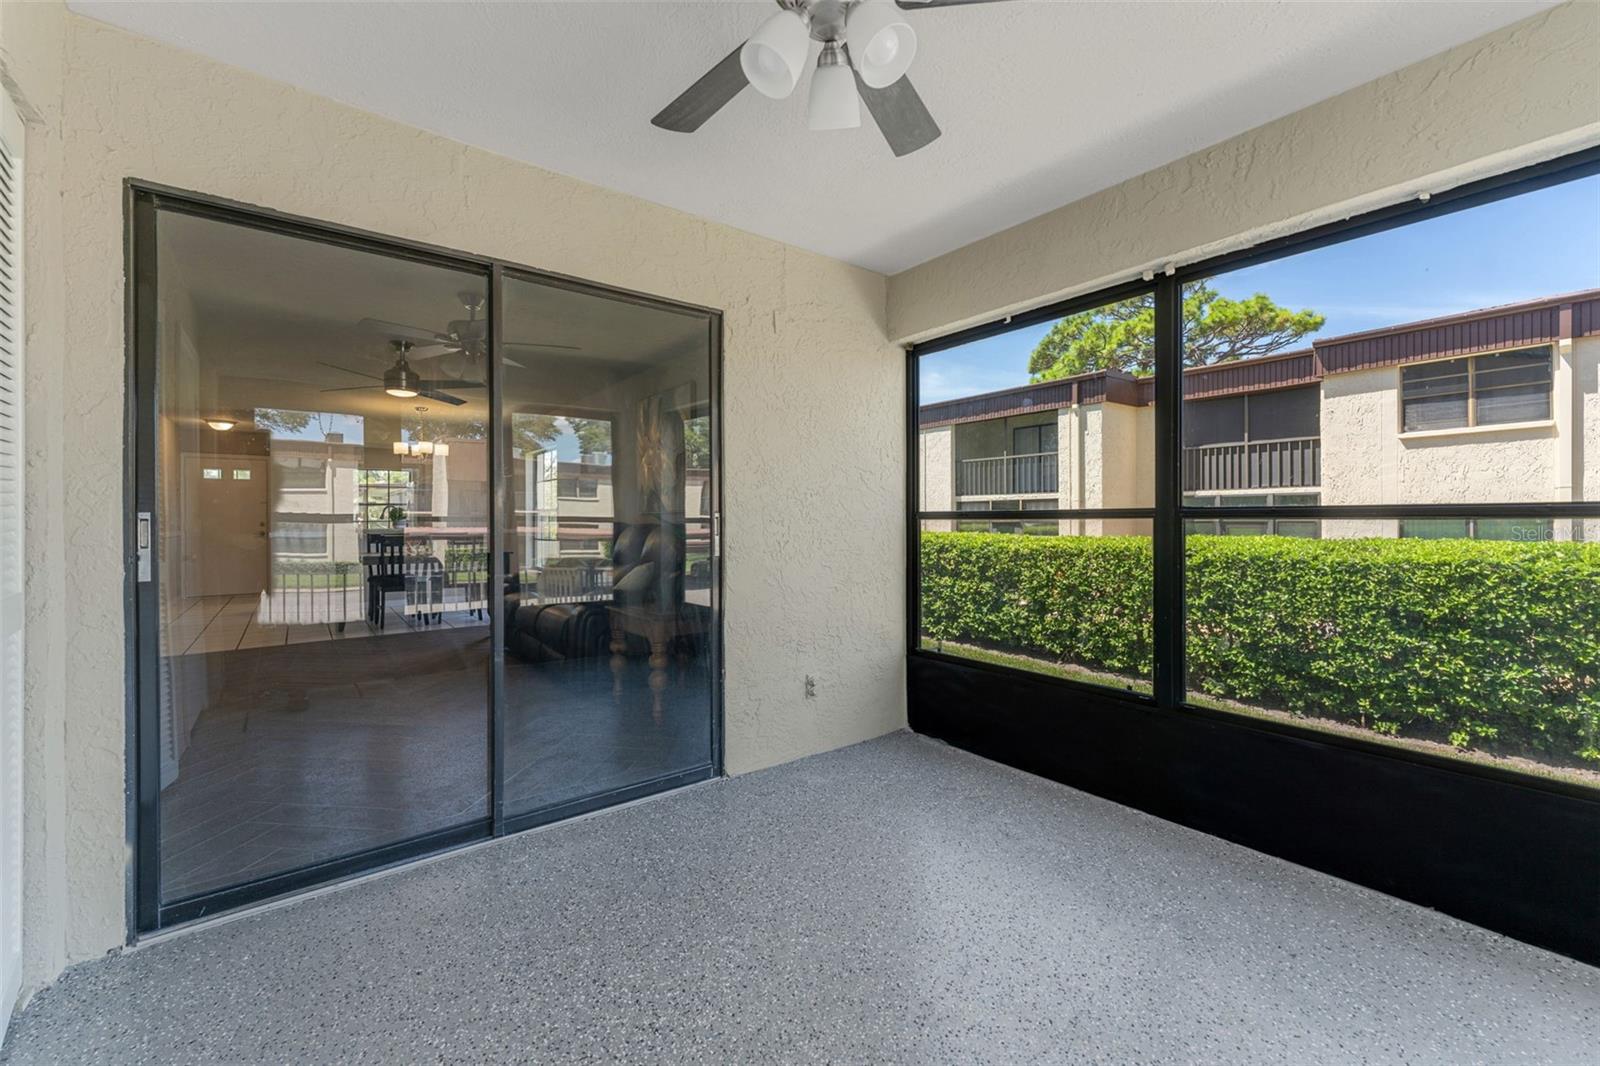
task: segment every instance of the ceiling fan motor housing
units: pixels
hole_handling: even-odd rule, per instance
[[[402,355],[393,367],[386,371],[384,377],[384,390],[392,395],[407,397],[417,395],[421,389],[421,378],[410,366]]]

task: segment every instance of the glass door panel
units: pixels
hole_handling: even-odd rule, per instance
[[[157,396],[140,398],[153,406],[159,654],[159,898],[163,906],[487,819],[490,626],[486,272],[469,272],[172,210],[155,212]]]
[[[504,809],[507,819],[669,784],[678,777],[709,773],[713,764],[716,638],[711,317],[567,284],[507,274],[503,286],[504,372],[501,396],[505,460]]]

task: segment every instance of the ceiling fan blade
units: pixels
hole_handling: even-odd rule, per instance
[[[486,388],[485,382],[466,380],[436,380],[428,379],[420,383],[423,388],[433,390],[479,388]]]
[[[507,349],[513,349],[528,350],[535,349],[576,351],[581,350],[581,346],[557,344],[550,344],[531,342],[507,342],[502,346]]]
[[[362,371],[325,362],[319,362],[318,365],[320,365],[358,376],[381,382],[383,379],[381,375],[376,375]]]
[[[651,120],[652,124],[665,130],[683,133],[693,133],[714,114],[732,100],[748,83],[740,63],[741,44],[719,62]]]
[[[458,355],[465,354],[465,349],[457,345],[437,344],[439,345],[425,345],[419,348],[414,348],[407,353],[408,360],[414,363],[419,363],[451,355]]]
[[[356,391],[382,388],[382,385],[362,385],[358,386],[351,386],[327,388],[321,389],[320,392],[326,393],[344,391]]]
[[[419,389],[418,396],[457,406],[466,404],[465,400],[451,394],[437,391],[424,387]]]
[[[858,90],[895,156],[901,157],[916,151],[939,137],[942,133],[907,76],[885,88],[875,89],[867,86],[857,71],[855,75]]]
[[[434,343],[454,345],[455,339],[447,335],[419,327],[377,319],[365,318],[358,323],[360,327],[382,333],[395,338],[418,340]]]
[[[504,357],[503,361],[506,366],[512,367],[518,369],[527,369],[525,364],[516,361],[508,357]]]

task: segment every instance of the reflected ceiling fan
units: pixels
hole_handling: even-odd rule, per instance
[[[942,134],[906,75],[917,49],[917,36],[900,11],[984,3],[995,0],[776,0],[782,10],[768,18],[751,38],[735,49],[651,120],[655,127],[690,134],[735,97],[748,84],[772,99],[786,98],[794,91],[806,65],[813,39],[823,44],[809,90],[808,125],[813,130],[857,128],[860,124],[859,100],[863,100],[896,157],[907,155],[936,140]]]
[[[323,388],[322,393],[378,389],[397,398],[407,399],[420,396],[457,406],[465,404],[466,400],[443,390],[451,389],[484,388],[483,382],[469,380],[424,378],[411,364],[408,358],[414,346],[411,340],[399,339],[390,342],[396,353],[396,362],[382,376],[325,362],[320,364],[340,371],[373,380],[378,384]]]
[[[478,317],[486,300],[480,293],[470,291],[457,294],[467,313],[467,318],[450,321],[443,332],[406,324],[370,318],[360,319],[359,326],[388,336],[392,340],[405,340],[411,343],[411,361],[417,363],[454,356],[477,362],[486,355],[488,322]],[[507,352],[553,350],[577,351],[582,349],[572,345],[513,342],[506,341],[501,346]],[[521,369],[524,365],[506,357],[506,364]],[[458,362],[456,368],[459,374],[466,374],[469,368]]]

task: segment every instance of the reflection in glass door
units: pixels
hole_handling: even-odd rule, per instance
[[[490,659],[488,433],[487,272],[453,269],[170,210],[153,212],[156,322],[153,456],[157,578],[159,904],[164,907],[488,820],[488,667]]]
[[[712,319],[704,313],[664,307],[568,284],[507,274],[502,290],[505,366],[501,394],[508,564],[504,600],[504,813],[514,822],[531,822],[709,774],[713,765],[716,657],[712,392]]]
[[[447,846],[713,776],[718,765],[719,639],[716,542],[716,314],[163,193],[138,191],[132,205],[136,542],[138,926],[153,929]]]

